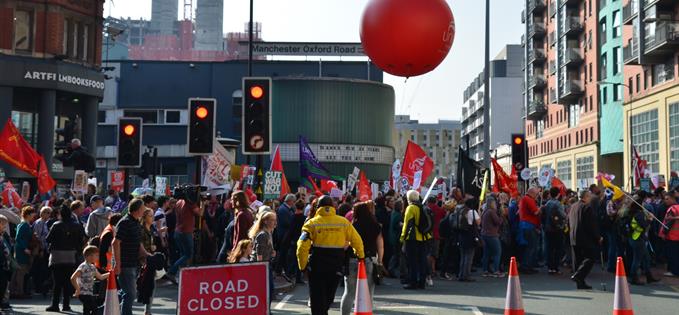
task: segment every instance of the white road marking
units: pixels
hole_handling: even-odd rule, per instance
[[[473,306],[468,306],[470,307],[466,307],[470,310],[471,310],[474,315],[483,315],[483,311],[482,313],[477,307]]]
[[[292,296],[291,294],[287,294],[282,300],[275,305],[274,309],[279,310],[283,309],[285,306],[287,302]]]

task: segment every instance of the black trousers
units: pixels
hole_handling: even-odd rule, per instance
[[[5,293],[7,290],[10,281],[12,276],[12,272],[10,271],[0,270],[0,304],[1,306],[3,302],[5,302],[9,303],[9,301],[5,301]]]
[[[322,271],[314,271],[312,270],[309,275],[309,288],[311,304],[311,315],[326,315],[334,300],[335,294],[341,278],[336,272]]]
[[[53,279],[52,306],[58,306],[59,304],[60,297],[63,293],[63,307],[70,306],[70,299],[74,291],[70,281],[70,277],[75,270],[75,266],[61,265],[51,266],[51,268]]]
[[[83,315],[93,315],[97,314],[97,309],[99,306],[96,297],[91,295],[80,295],[79,298],[83,305]]]
[[[590,273],[596,259],[596,249],[588,246],[586,247],[576,245],[572,247],[573,255],[573,267],[574,271],[573,278],[577,281],[581,282],[585,280],[589,273]]]
[[[549,232],[545,233],[546,239],[547,263],[549,270],[559,270],[559,267],[562,256],[563,240],[564,234],[561,232]]]

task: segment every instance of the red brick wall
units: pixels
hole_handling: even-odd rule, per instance
[[[8,7],[0,7],[0,49],[12,49],[12,44],[13,24],[12,22],[14,17],[13,13],[13,9]]]

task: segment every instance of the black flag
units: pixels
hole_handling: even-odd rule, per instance
[[[471,159],[466,151],[460,145],[458,153],[457,183],[457,186],[462,190],[464,194],[469,194],[476,198],[480,196],[483,184],[484,174],[484,168],[481,163]]]

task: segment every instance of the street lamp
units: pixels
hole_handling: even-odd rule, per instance
[[[628,131],[628,137],[630,144],[630,176],[629,180],[630,186],[630,191],[633,186],[633,175],[634,171],[632,154],[634,145],[633,144],[631,120],[628,113],[633,110],[633,102],[630,102],[630,110],[625,112],[626,115],[625,119],[629,124],[627,129]],[[612,85],[617,88],[617,86],[622,86],[627,87],[629,95],[633,94],[632,93],[632,87],[629,85],[623,83],[603,81],[596,82],[598,86],[605,85]],[[599,111],[599,115],[602,113]]]

